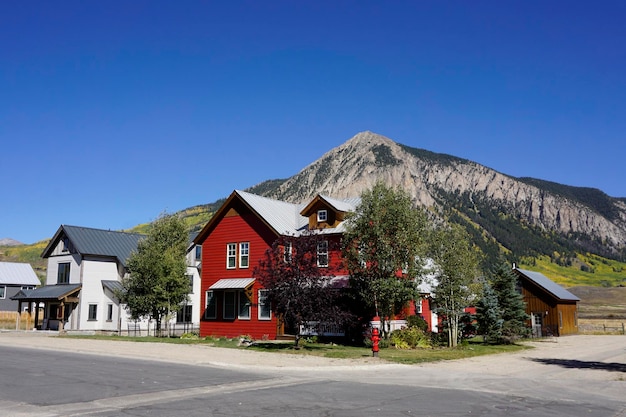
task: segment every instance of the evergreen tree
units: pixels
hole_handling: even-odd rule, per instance
[[[501,311],[503,320],[502,329],[503,341],[511,343],[520,338],[528,336],[529,330],[526,324],[529,317],[526,313],[526,307],[522,295],[517,289],[517,277],[511,268],[505,263],[501,263],[492,274],[491,284],[496,294]]]
[[[500,343],[502,336],[502,326],[503,324],[502,313],[498,303],[498,298],[489,282],[485,278],[482,282],[482,296],[476,306],[476,317],[479,333],[483,335],[483,339],[485,343]]]

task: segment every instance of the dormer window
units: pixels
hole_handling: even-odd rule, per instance
[[[322,209],[317,211],[317,221],[320,222],[326,222],[328,219],[328,213],[326,209]]]

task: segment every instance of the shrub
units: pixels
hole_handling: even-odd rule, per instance
[[[417,327],[409,327],[393,331],[390,338],[390,344],[397,349],[427,348],[431,347],[430,339],[430,335],[428,335],[421,329]]]

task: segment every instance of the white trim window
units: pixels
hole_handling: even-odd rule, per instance
[[[271,306],[267,298],[268,290],[262,289],[258,291],[258,320],[271,320]]]
[[[224,319],[231,320],[235,319],[236,313],[237,302],[236,295],[236,291],[224,291],[223,316]]]
[[[237,243],[228,243],[227,246],[227,269],[232,269],[236,268]]]
[[[213,290],[206,290],[205,307],[205,311],[204,315],[205,319],[216,319],[217,315],[217,301],[214,294]]]
[[[318,243],[317,248],[317,266],[320,267],[328,267],[328,262],[329,258],[328,253],[328,241],[322,241]]]
[[[0,286],[0,299],[5,299],[6,297],[6,286]]]
[[[249,257],[250,243],[248,242],[242,242],[240,243],[239,244],[239,267],[242,268],[248,268],[249,266]]]
[[[251,301],[246,292],[247,291],[239,291],[238,315],[238,319],[250,320],[251,316]]]
[[[57,279],[57,284],[66,284],[70,283],[70,276],[71,266],[70,262],[66,262],[62,263],[58,263]]]
[[[110,303],[108,304],[107,305],[107,322],[112,322],[113,320],[113,305],[114,304]]]
[[[328,219],[328,211],[325,209],[321,209],[317,211],[317,221],[320,222],[326,222]]]
[[[97,304],[89,304],[88,309],[88,321],[96,321],[97,319]]]

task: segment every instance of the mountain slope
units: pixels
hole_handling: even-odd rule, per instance
[[[465,225],[480,240],[484,251],[491,252],[502,247],[514,257],[533,255],[541,253],[549,255],[553,252],[588,251],[616,259],[624,259],[626,243],[626,205],[623,200],[610,197],[598,190],[565,186],[529,178],[515,178],[468,160],[400,145],[388,138],[369,132],[362,132],[338,147],[333,149],[289,179],[263,183],[253,189],[262,189],[265,196],[296,202],[305,200],[319,193],[341,198],[358,195],[370,187],[379,179],[392,186],[400,186],[409,193],[417,204],[433,208],[439,213]]]

